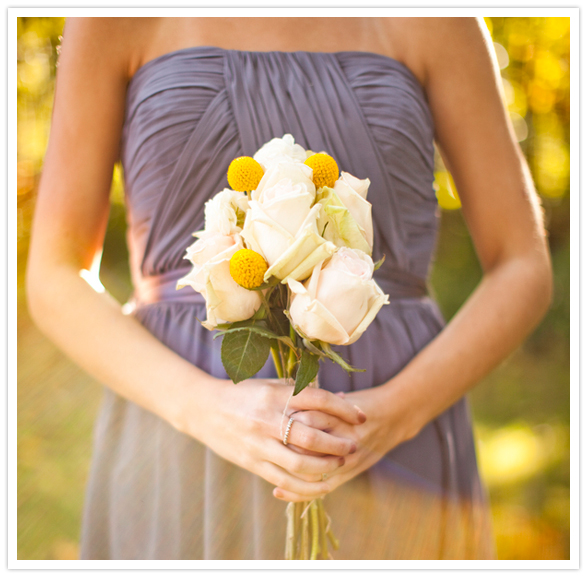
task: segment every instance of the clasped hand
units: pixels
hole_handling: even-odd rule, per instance
[[[216,380],[209,397],[193,399],[199,403],[199,419],[191,419],[182,430],[200,440],[220,456],[263,478],[287,494],[296,494],[302,501],[322,496],[331,490],[331,485],[322,480],[324,473],[328,477],[344,465],[346,458],[357,450],[356,441],[350,436],[329,433],[329,429],[351,430],[365,421],[365,415],[360,409],[341,397],[322,389],[307,388],[297,395],[292,397],[292,388],[277,380],[249,379],[235,385],[226,380]],[[291,413],[296,420],[288,436],[288,446],[284,445],[283,436]],[[284,407],[288,407],[284,418]]]
[[[382,387],[339,395],[350,405],[356,405],[366,415],[361,423],[355,424],[319,411],[296,412],[292,417],[296,420],[291,429],[302,426],[317,429],[336,438],[343,438],[352,442],[355,448],[345,458],[344,464],[321,479],[321,484],[327,484],[327,493],[348,481],[375,464],[389,451],[401,442],[415,436],[415,430],[410,432],[406,416],[398,406],[386,401]],[[279,486],[273,490],[274,497],[287,501],[304,501],[308,499],[302,493]],[[292,445],[291,450],[300,450]]]
[[[292,397],[292,387],[283,385],[279,380],[249,379],[234,386],[230,381],[218,380],[213,397],[206,399],[211,404],[200,411],[204,418],[183,430],[202,441],[218,455],[263,478],[275,486],[274,497],[288,501],[305,501],[324,495],[378,461],[393,444],[393,437],[375,414],[379,412],[372,404],[375,399],[365,391],[337,395],[322,389],[307,388],[297,395]],[[288,438],[288,445],[283,445],[283,436],[290,416],[294,419]],[[363,405],[369,408],[369,420],[362,409]]]

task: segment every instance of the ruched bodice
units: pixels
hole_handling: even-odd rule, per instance
[[[226,172],[232,158],[254,154],[266,141],[290,133],[303,148],[331,153],[342,170],[371,181],[368,198],[373,206],[374,258],[387,257],[375,277],[391,299],[360,339],[351,346],[336,348],[348,361],[366,371],[348,375],[331,362],[320,365],[320,386],[334,392],[369,388],[387,382],[442,330],[444,322],[434,301],[426,295],[426,280],[437,231],[437,206],[433,185],[433,121],[425,93],[412,72],[399,61],[373,53],[248,52],[195,46],[160,56],[140,67],[128,86],[122,146],[131,266],[137,304],[134,317],[167,346],[216,378],[227,378],[220,360],[220,342],[196,320],[206,315],[202,297],[188,287],[176,292],[173,284],[191,265],[183,258],[194,231],[204,228],[204,203],[227,185]],[[272,498],[270,484],[227,462],[145,410],[107,391],[96,429],[94,458],[85,513],[82,554],[88,558],[282,558],[285,532],[284,504]],[[415,438],[398,446],[366,472],[333,493],[331,513],[343,544],[338,558],[382,558],[489,557],[491,547],[466,400],[462,400],[425,427]],[[269,363],[258,376],[275,376]]]
[[[433,188],[433,125],[425,94],[409,68],[389,57],[363,52],[320,53],[246,52],[196,46],[159,57],[140,67],[129,85],[122,148],[122,158],[130,217],[131,249],[135,272],[147,277],[189,265],[182,260],[192,232],[204,226],[204,202],[227,185],[226,170],[233,157],[254,154],[266,141],[289,132],[304,148],[328,151],[337,161],[341,169],[371,181],[368,200],[374,205],[375,257],[387,256],[378,276],[402,279],[402,273],[425,280],[436,233],[436,201]]]

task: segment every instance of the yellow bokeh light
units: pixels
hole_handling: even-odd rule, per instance
[[[545,114],[551,111],[556,101],[556,93],[547,84],[540,80],[537,79],[530,82],[529,87],[529,105],[533,112],[537,114]]]
[[[508,108],[510,112],[514,112],[518,114],[523,117],[527,116],[526,115],[528,105],[525,90],[520,83],[510,80],[510,85],[513,90],[513,101],[509,104]]]
[[[498,64],[500,69],[506,68],[509,64],[509,56],[507,50],[500,44],[494,41],[493,45]]]
[[[121,205],[125,203],[123,179],[123,174],[122,167],[120,163],[116,163],[114,167],[113,174],[110,197],[111,202]]]
[[[506,484],[522,480],[533,475],[542,468],[544,463],[538,438],[527,426],[515,425],[500,429],[484,440],[479,441],[479,462],[482,476],[489,485]]]
[[[519,142],[523,141],[527,138],[528,134],[528,127],[526,122],[522,116],[515,112],[510,111],[509,115],[513,126],[517,141]]]
[[[540,139],[544,136],[560,140],[564,140],[566,137],[566,131],[560,119],[554,111],[549,113],[534,117],[533,122],[536,134]]]
[[[543,425],[532,428],[527,423],[519,422],[504,427],[492,430],[476,425],[475,432],[479,464],[482,477],[489,487],[509,485],[525,481],[548,468],[560,462],[561,457],[568,449],[568,437],[560,425]]]
[[[518,28],[511,31],[508,37],[508,41],[509,45],[514,46],[524,46],[528,44],[531,40],[528,34],[522,28]]]
[[[17,69],[18,82],[21,87],[25,87],[28,92],[40,92],[45,89],[50,77],[50,67],[48,57],[42,53],[37,53],[34,57],[30,57],[24,62],[20,62]]]
[[[542,31],[545,37],[550,40],[556,40],[568,34],[570,27],[570,17],[549,17],[543,19]]]
[[[539,191],[542,195],[553,198],[558,198],[564,196],[569,184],[569,154],[567,146],[562,140],[547,135],[539,137],[535,148],[535,155],[533,164],[534,168],[533,173]]]
[[[505,104],[508,108],[514,104],[515,100],[515,91],[510,81],[502,77],[503,94],[505,99]]]
[[[461,208],[461,203],[452,177],[448,171],[441,171],[435,172],[435,179],[434,186],[438,203],[440,207],[446,210],[455,210]]]
[[[561,61],[552,54],[551,52],[542,50],[536,56],[534,67],[535,77],[542,82],[551,88],[557,88],[559,85],[561,80],[565,73],[562,68]]]
[[[48,139],[49,125],[37,122],[36,115],[32,113],[31,118],[25,120],[23,119],[19,121],[17,132],[18,139],[17,144],[19,157],[28,160],[37,160],[43,157],[46,150]]]

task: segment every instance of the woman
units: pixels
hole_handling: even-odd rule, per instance
[[[95,435],[95,451],[84,519],[81,555],[86,558],[281,558],[284,539],[283,501],[302,501],[336,491],[326,503],[343,546],[336,558],[487,558],[493,556],[486,505],[479,481],[464,394],[518,345],[546,312],[551,296],[551,271],[538,199],[500,97],[500,82],[487,35],[476,19],[303,19],[184,19],[89,19],[67,21],[59,67],[52,130],[39,192],[28,271],[29,304],[34,319],[71,357],[108,387]],[[182,257],[191,232],[203,226],[203,202],[223,187],[224,173],[232,157],[253,154],[266,140],[290,132],[303,147],[331,152],[343,170],[372,180],[369,199],[374,206],[376,256],[387,255],[377,280],[393,300],[358,342],[344,351],[353,364],[369,369],[353,378],[326,364],[319,373],[323,390],[306,390],[289,402],[287,414],[296,412],[287,447],[282,444],[282,413],[291,391],[269,379],[269,369],[235,387],[226,379],[218,358],[218,343],[193,319],[203,311],[201,300],[176,297],[169,288],[186,270]],[[446,328],[423,286],[435,235],[432,152],[434,137],[453,176],[484,273],[482,282]],[[132,315],[123,315],[118,304],[79,277],[100,252],[108,214],[108,196],[113,165],[121,156],[125,172],[132,274],[139,306]]]

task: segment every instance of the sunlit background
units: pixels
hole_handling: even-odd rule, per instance
[[[523,346],[471,393],[481,471],[490,494],[499,559],[569,559],[569,268],[569,18],[486,18],[503,79],[503,96],[544,205],[555,274],[555,293],[552,307],[541,325]],[[36,192],[49,132],[59,40],[64,25],[64,18],[19,18],[18,25],[18,559],[77,559],[83,494],[90,461],[92,427],[101,395],[101,386],[74,365],[33,326],[27,312],[24,277]],[[438,250],[430,282],[447,320],[455,313],[482,277],[481,271],[459,208],[458,195],[451,178],[438,159],[435,185],[442,216]],[[131,292],[126,258],[122,175],[117,167],[113,178],[111,212],[100,276],[107,289],[123,303]]]

